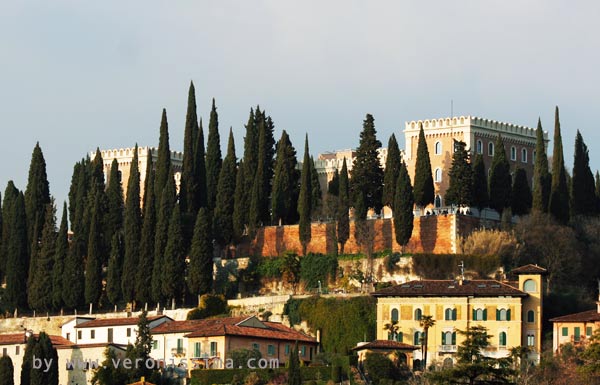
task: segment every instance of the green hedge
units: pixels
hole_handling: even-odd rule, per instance
[[[265,382],[268,382],[272,379],[287,372],[287,368],[282,367],[271,369],[251,369],[247,368],[241,369],[200,369],[191,371],[191,385],[197,385],[230,384],[236,374],[241,381],[252,372],[256,372],[260,379]],[[328,381],[331,377],[331,367],[301,367],[300,370],[303,381],[317,380]]]

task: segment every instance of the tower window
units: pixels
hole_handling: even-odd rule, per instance
[[[435,155],[441,155],[442,153],[442,143],[439,141],[438,140],[435,144]]]
[[[490,156],[494,156],[494,144],[493,142],[489,142],[488,145],[488,155]]]
[[[523,163],[527,163],[527,149],[525,148],[523,148],[521,152],[521,160]]]
[[[442,170],[440,168],[436,168],[435,171],[435,182],[439,182],[438,183],[442,181]]]
[[[516,148],[513,146],[511,146],[511,159],[512,161],[516,161]]]
[[[483,152],[483,145],[481,140],[477,140],[476,146],[476,150],[478,154],[482,154]]]

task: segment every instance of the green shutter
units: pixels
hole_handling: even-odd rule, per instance
[[[592,335],[592,328],[593,327],[590,326],[586,327],[586,335],[589,337],[593,336]]]
[[[574,330],[574,337],[575,341],[579,341],[580,339],[580,327],[575,327]]]
[[[487,309],[484,308],[483,311],[483,320],[486,321],[487,321]]]
[[[496,321],[499,321],[500,319],[500,310],[498,309],[496,309]]]
[[[403,332],[398,332],[397,337],[397,341],[399,342],[403,342]]]
[[[457,320],[457,310],[455,307],[452,311],[452,320]]]
[[[452,335],[452,345],[456,345],[456,332],[453,332]]]
[[[472,319],[475,320],[476,320],[476,309],[473,309],[472,312]]]
[[[511,319],[511,311],[509,308],[506,313],[507,313],[507,319],[505,320],[510,321]]]
[[[568,327],[562,327],[562,336],[568,336]]]

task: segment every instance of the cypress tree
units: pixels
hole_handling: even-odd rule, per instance
[[[32,335],[28,337],[25,349],[22,363],[21,367],[20,380],[20,385],[31,385],[32,360],[33,359],[34,351],[38,343],[35,337]]]
[[[344,254],[344,247],[346,242],[349,238],[350,231],[349,218],[349,209],[350,205],[349,192],[349,184],[347,167],[346,158],[344,157],[339,179],[339,201],[337,211],[337,238],[340,245],[340,253]]]
[[[10,239],[12,231],[11,227],[13,210],[12,208],[18,198],[19,192],[12,181],[9,181],[5,190],[4,198],[2,206],[2,220],[3,224],[1,236],[0,249],[0,282],[3,282],[6,275],[6,268],[8,248],[9,239]]]
[[[171,299],[173,308],[178,300],[182,299],[183,291],[183,282],[182,278],[185,272],[185,251],[182,244],[181,217],[179,206],[175,204],[169,225],[168,238],[164,253],[164,261],[162,278],[162,293],[165,298]]]
[[[52,309],[53,291],[48,289],[52,287],[53,278],[52,274],[54,266],[55,253],[56,249],[56,211],[53,200],[52,203],[46,204],[45,222],[43,226],[41,240],[41,245],[36,263],[36,268],[34,271],[34,279],[28,293],[30,308],[40,311],[48,311]]]
[[[47,371],[44,366],[44,370],[37,368],[37,369],[32,366],[30,370],[30,385],[58,385],[58,356],[55,349],[52,345],[50,338],[45,332],[40,332],[37,343],[33,347],[33,352],[32,356],[45,362],[51,362],[50,368]]]
[[[421,123],[419,123],[420,132],[419,133],[415,171],[413,192],[416,205],[423,208],[434,202],[434,189],[432,172],[428,148],[425,138],[424,131]]]
[[[376,132],[374,124],[374,119],[371,114],[367,114],[363,124],[363,129],[360,135],[360,141],[353,164],[351,184],[352,198],[355,211],[355,218],[359,219],[366,219],[368,209],[371,208],[378,214],[382,207],[383,179],[383,171],[380,164],[377,150],[381,147],[381,143],[376,137]],[[358,201],[364,199],[363,203]]]
[[[107,199],[107,214],[105,218],[107,225],[106,235],[110,237],[117,232],[121,232],[123,227],[123,216],[124,204],[122,183],[121,179],[121,175],[118,169],[118,163],[115,157],[112,162],[108,182],[106,193]]]
[[[261,210],[260,206],[261,200],[261,185],[260,181],[261,171],[257,170],[256,173],[256,177],[253,184],[250,196],[250,206],[248,212],[248,218],[247,222],[248,226],[248,234],[251,239],[256,235],[257,228],[261,225],[260,220],[260,214]]]
[[[574,161],[571,194],[571,213],[572,217],[580,215],[593,215],[597,213],[596,206],[595,180],[589,165],[589,156],[588,149],[583,140],[582,136],[578,130],[576,135],[575,144]]]
[[[400,151],[398,145],[395,135],[393,133],[388,140],[388,148],[383,184],[383,197],[382,202],[384,206],[387,206],[393,209],[396,192],[396,186],[399,174],[401,159]]]
[[[476,154],[474,163],[473,164],[473,181],[472,190],[473,196],[472,205],[478,208],[480,212],[484,208],[488,206],[489,202],[488,187],[487,174],[486,172],[482,154]]]
[[[0,282],[3,282],[4,273],[5,267],[5,263],[3,243],[3,235],[4,231],[3,226],[3,212],[1,204],[0,205]],[[2,202],[1,193],[0,194],[0,202]]]
[[[14,385],[14,366],[10,356],[7,355],[0,357],[0,385]]]
[[[188,277],[189,289],[191,293],[197,295],[198,299],[198,307],[200,304],[200,296],[211,291],[213,276],[213,251],[210,213],[206,208],[200,208],[195,225],[190,254],[189,273]]]
[[[103,257],[101,248],[100,230],[101,226],[99,210],[101,210],[99,197],[96,196],[91,216],[90,228],[87,253],[85,263],[85,287],[84,294],[86,304],[95,304],[99,301],[102,289],[102,263]]]
[[[124,253],[123,249],[122,234],[116,233],[112,235],[110,255],[108,265],[106,288],[106,294],[108,299],[111,304],[115,305],[122,299],[121,290],[121,276]]]
[[[207,206],[211,211],[214,210],[216,204],[219,176],[222,164],[222,155],[220,145],[220,137],[218,129],[218,116],[215,104],[215,100],[213,97],[210,115],[207,143],[206,160],[206,178],[207,200]]]
[[[233,235],[233,223],[234,205],[236,182],[236,164],[237,160],[236,156],[234,139],[231,127],[230,128],[227,153],[221,168],[217,187],[216,204],[214,213],[214,233],[216,242],[222,247],[224,247],[231,242]]]
[[[331,180],[328,182],[328,186],[327,193],[330,195],[337,197],[339,196],[339,172],[336,167],[334,171],[334,175],[333,175]]]
[[[169,141],[168,123],[166,109],[163,109],[161,119],[159,141],[158,153],[156,166],[155,185],[155,198],[157,202],[160,202],[162,198],[162,192],[170,177],[171,159],[171,155]],[[132,185],[128,184],[128,190]]]
[[[596,202],[596,208],[597,212],[600,212],[600,174],[597,170],[595,176],[595,182]]]
[[[135,298],[135,282],[136,272],[139,266],[139,253],[141,229],[140,189],[140,175],[138,165],[138,147],[136,143],[135,152],[130,168],[130,174],[128,182],[127,196],[125,204],[124,227],[124,232],[125,236],[124,240],[125,252],[122,273],[122,291],[123,299],[127,302],[132,302]],[[159,147],[159,162],[161,151]]]
[[[288,365],[288,385],[302,385],[302,380],[300,368],[300,364],[298,356],[298,342],[296,341],[294,345],[293,349],[290,353]]]
[[[171,170],[169,183],[165,187],[163,193],[156,225],[154,249],[154,264],[152,272],[152,298],[156,303],[161,302],[163,298],[162,291],[163,270],[165,265],[164,254],[168,239],[168,235],[169,225],[174,207],[176,203],[176,190],[173,175]]]
[[[564,160],[558,107],[556,106],[555,113],[554,148],[553,149],[551,190],[549,202],[549,212],[561,223],[566,224],[569,218],[569,196],[566,171],[564,167]]]
[[[246,135],[244,139],[244,148],[243,163],[245,168],[244,171],[244,206],[245,204],[248,208],[250,204],[250,198],[258,165],[258,155],[259,145],[258,128],[255,122],[255,114],[251,108],[248,121],[245,127],[246,129]],[[256,115],[261,115],[259,110],[257,107]]]
[[[194,149],[195,153],[194,168],[196,185],[194,201],[195,205],[194,211],[191,211],[195,217],[198,209],[202,207],[207,207],[207,189],[205,149],[204,142],[204,135],[203,131],[202,120],[200,120],[199,130],[196,139],[196,143]]]
[[[73,168],[70,187],[68,195],[69,207],[68,205],[69,215],[69,220],[72,225],[75,220],[75,216],[77,208],[77,197],[80,175],[84,170],[83,164],[84,160],[82,158],[81,162],[76,162]]]
[[[491,167],[491,173],[489,183],[489,191],[490,207],[498,212],[501,217],[503,210],[511,206],[511,194],[512,178],[510,172],[510,165],[507,159],[504,143],[500,135],[498,135]]]
[[[473,200],[473,170],[470,164],[470,157],[464,142],[455,142],[455,149],[453,156],[451,167],[448,174],[449,176],[449,186],[446,192],[445,198],[446,204],[455,204],[459,206],[470,206]]]
[[[532,209],[537,212],[544,213],[548,212],[549,199],[551,186],[551,176],[548,167],[548,162],[543,132],[540,118],[538,119],[538,123],[536,131],[536,143],[534,168],[533,185],[533,198]]]
[[[25,278],[27,274],[28,258],[27,231],[24,193],[19,192],[15,202],[9,208],[11,212],[9,213],[10,222],[5,224],[10,227],[10,238],[8,239],[6,261],[6,285],[3,298],[5,304],[8,309],[24,309],[27,304],[26,286],[27,280]],[[9,184],[11,186],[12,180]]]
[[[311,221],[310,216],[312,199],[311,172],[311,168],[308,141],[308,137],[306,134],[305,139],[305,144],[303,162],[302,168],[300,189],[298,202],[299,226],[299,239],[302,246],[302,251],[303,255],[306,255],[307,246],[311,239]]]
[[[292,144],[286,131],[283,130],[281,137],[277,144],[277,149],[276,162],[271,197],[272,223],[292,224],[298,221],[297,207],[297,201],[299,192],[298,187],[298,181],[299,177],[297,167],[296,151]]]
[[[62,298],[63,286],[64,265],[65,263],[68,251],[68,240],[67,205],[64,201],[61,221],[55,243],[54,258],[54,262],[52,270],[52,307],[56,310],[62,308],[64,303]]]
[[[74,221],[72,222],[73,238],[70,246],[68,250],[64,265],[63,281],[69,284],[63,284],[62,291],[62,298],[64,305],[70,308],[75,308],[82,304],[84,293],[84,276],[82,267],[84,262],[83,256],[87,249],[87,240],[83,241],[83,237],[87,234],[83,219],[83,205],[77,199],[87,191],[85,183],[86,175],[82,167],[79,172],[78,183],[78,187],[76,193],[76,200],[70,204],[77,205],[74,215]]]
[[[156,218],[156,206],[154,196],[154,174],[151,157],[149,155],[146,173],[146,185],[144,199],[144,211],[143,220],[140,243],[139,260],[139,266],[144,266],[145,268],[137,270],[136,275],[136,289],[135,287],[136,299],[141,303],[147,303],[151,301],[152,275],[152,271],[154,263],[154,257]]]
[[[34,286],[35,276],[37,268],[37,263],[38,257],[40,250],[40,242],[41,235],[40,238],[34,239],[33,238],[29,247],[29,256],[28,269],[26,274],[27,280],[27,295],[28,303],[31,308],[31,295],[33,292],[32,287]],[[35,234],[41,234],[41,232],[41,230],[37,230],[43,227],[43,224],[37,222],[37,218],[33,230]]]
[[[414,202],[413,192],[406,166],[403,161],[400,166],[398,178],[396,184],[394,206],[395,208],[393,221],[396,241],[402,248],[402,253],[411,238],[414,224],[414,216],[413,212]]]
[[[315,217],[319,216],[322,203],[322,196],[320,184],[318,174],[315,166],[314,159],[311,155],[310,161],[311,183],[311,217]]]
[[[194,199],[197,186],[197,181],[195,180],[194,165],[195,160],[194,149],[198,132],[198,124],[197,109],[194,84],[191,81],[188,93],[188,98],[186,118],[184,134],[184,145],[182,170],[180,184],[180,204],[182,213],[194,213],[195,207]]]
[[[512,191],[512,202],[511,207],[513,215],[525,215],[530,212],[532,203],[532,194],[528,183],[526,171],[518,167],[515,173]]]
[[[111,234],[115,230],[109,227],[109,223],[106,214],[109,210],[108,205],[108,199],[106,193],[106,188],[104,179],[103,164],[103,159],[99,148],[97,148],[96,154],[90,165],[91,169],[91,179],[90,190],[88,198],[88,221],[91,220],[95,206],[97,205],[96,215],[98,216],[97,229],[97,254],[99,258],[100,268],[107,265],[108,261],[107,242],[106,237],[110,230]]]
[[[235,243],[239,243],[244,235],[245,229],[245,225],[247,222],[247,215],[248,217],[245,195],[245,183],[246,179],[244,174],[245,168],[243,161],[240,161],[238,166],[236,178],[236,183],[234,201],[233,226],[233,239]]]
[[[28,181],[25,193],[25,205],[27,218],[28,236],[28,242],[30,243],[35,239],[39,239],[42,231],[42,226],[44,222],[44,215],[46,210],[46,206],[50,201],[49,185],[46,170],[46,163],[41,149],[37,141],[33,151],[29,171]],[[36,221],[39,225],[36,233],[34,233],[34,228]]]

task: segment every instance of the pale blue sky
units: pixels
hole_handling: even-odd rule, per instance
[[[450,115],[450,99],[454,100],[454,115],[473,115],[535,127],[539,115],[545,128],[552,135],[554,105],[560,106],[567,169],[572,168],[574,135],[579,128],[590,149],[593,170],[600,168],[598,118],[600,67],[600,3],[589,1],[452,1],[418,2],[382,1],[114,1],[3,1],[0,6],[0,190],[11,179],[24,190],[31,153],[36,141],[40,142],[47,162],[51,192],[60,202],[67,196],[73,164],[93,149],[157,144],[161,108],[167,107],[172,149],[182,150],[187,91],[191,79],[196,83],[199,112],[207,124],[211,98],[216,97],[223,146],[230,126],[234,129],[238,157],[242,155],[244,127],[250,107],[260,103],[276,123],[276,139],[285,128],[300,153],[304,134],[308,132],[312,154],[357,146],[364,114],[373,113],[380,141],[385,145],[394,131],[402,146],[404,121]]]

